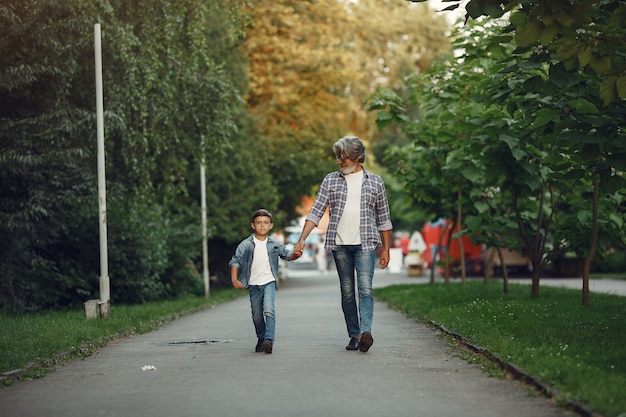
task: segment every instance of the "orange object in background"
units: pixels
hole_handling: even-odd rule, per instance
[[[302,196],[301,199],[301,205],[296,208],[296,213],[301,216],[306,217],[308,214],[314,202],[314,199],[308,196]],[[322,217],[318,226],[317,226],[324,234],[328,228],[329,220],[329,210],[327,209]]]
[[[422,256],[431,268],[435,253],[437,253],[437,261],[442,261],[447,252],[451,257],[454,263],[460,261],[461,257],[459,239],[454,239],[449,243],[449,237],[458,231],[458,226],[450,233],[449,229],[452,224],[452,220],[447,220],[439,219],[437,222],[426,222],[422,228],[421,233],[426,244],[429,249]],[[483,253],[483,246],[472,242],[469,236],[465,235],[461,237],[466,260],[478,261],[481,257]],[[441,246],[438,245],[441,238]],[[444,271],[440,267],[440,272]]]

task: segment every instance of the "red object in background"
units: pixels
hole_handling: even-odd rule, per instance
[[[432,266],[433,251],[438,247],[441,234],[444,230],[449,228],[452,224],[451,220],[440,220],[434,223],[425,223],[421,231],[422,236],[426,244],[429,249],[423,254],[423,259]],[[437,261],[443,260],[443,257],[447,251],[452,258],[457,261],[461,258],[460,253],[459,240],[454,238],[450,244],[449,237],[458,231],[456,227],[451,234],[449,230],[445,230],[443,237],[441,239],[441,247],[438,248]],[[481,257],[483,250],[482,245],[478,245],[471,242],[470,238],[466,235],[461,237],[466,260],[471,259],[476,260]]]
[[[408,235],[403,237],[400,240],[400,244],[399,246],[402,250],[403,255],[405,256],[408,254],[409,250],[409,245],[410,239]]]

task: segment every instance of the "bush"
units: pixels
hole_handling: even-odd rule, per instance
[[[626,272],[626,248],[618,251],[613,251],[602,257],[598,256],[595,257],[591,267],[591,272],[602,273],[617,273]]]

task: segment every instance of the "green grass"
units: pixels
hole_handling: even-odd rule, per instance
[[[86,356],[115,338],[149,332],[182,315],[201,310],[220,303],[229,301],[246,293],[233,289],[213,291],[208,299],[201,297],[188,297],[170,301],[154,302],[134,306],[112,305],[110,318],[86,320],[82,311],[56,311],[12,317],[0,316],[0,373],[28,367],[28,372],[21,377],[25,379],[39,377],[45,374],[54,366],[68,360]],[[7,380],[4,384],[10,384],[13,380]]]
[[[609,417],[626,416],[626,297],[592,293],[590,306],[582,307],[580,291],[560,288],[541,287],[539,298],[531,299],[528,285],[512,285],[509,294],[503,294],[501,283],[493,282],[486,287],[480,282],[470,282],[465,284],[399,285],[375,290],[375,296],[415,320],[431,320],[464,337],[473,344],[484,347],[501,360],[517,365],[542,382],[557,389],[561,396],[557,401],[572,401],[584,403],[594,411]]]

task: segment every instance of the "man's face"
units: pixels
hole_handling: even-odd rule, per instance
[[[347,175],[352,173],[357,169],[357,165],[356,162],[352,161],[347,155],[343,154],[342,155],[338,155],[337,154],[336,159],[341,171],[344,175]]]

